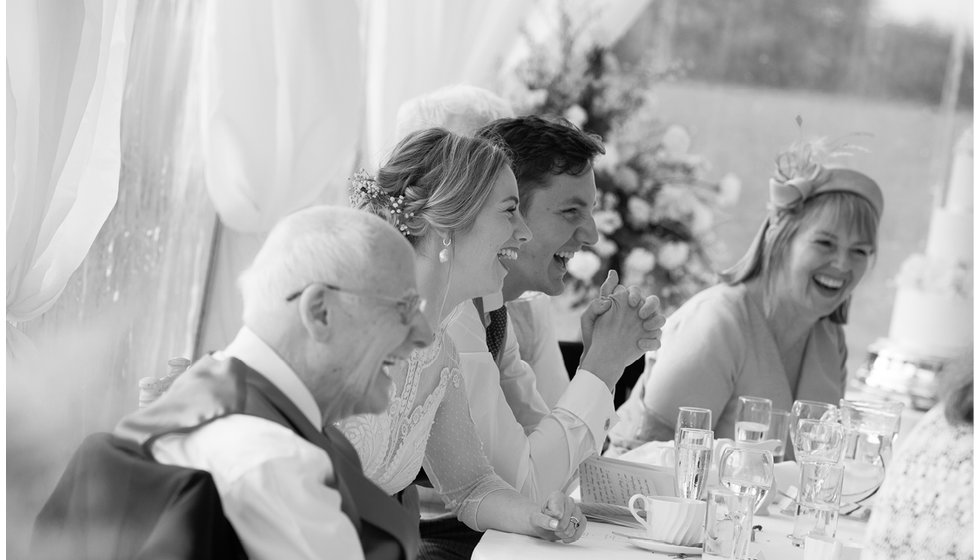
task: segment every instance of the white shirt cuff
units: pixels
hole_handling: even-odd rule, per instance
[[[579,368],[569,385],[556,404],[556,408],[561,408],[580,418],[592,433],[597,449],[601,447],[609,430],[619,422],[619,417],[614,407],[613,396],[610,392],[608,386],[590,371]]]

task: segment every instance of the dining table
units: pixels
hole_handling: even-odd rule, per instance
[[[581,538],[570,544],[548,541],[523,535],[490,530],[485,533],[472,555],[473,560],[511,560],[527,558],[538,560],[597,560],[646,560],[692,558],[700,557],[700,552],[674,553],[654,552],[632,544],[630,536],[644,536],[644,530],[589,519],[585,532]],[[755,560],[803,560],[805,548],[794,546],[789,537],[793,529],[794,518],[773,505],[769,507],[768,515],[755,515],[753,519],[754,533],[748,549],[749,557]],[[843,544],[840,560],[856,560],[860,558],[867,520],[840,516],[835,538]]]
[[[691,552],[684,554],[653,552],[632,544],[630,536],[644,536],[644,529],[638,526],[630,527],[589,519],[585,532],[576,542],[568,544],[547,541],[532,537],[493,530],[487,530],[472,555],[473,560],[513,560],[527,558],[539,560],[562,560],[589,559],[610,560],[692,558],[701,554]],[[749,557],[754,560],[803,560],[804,548],[793,544],[789,537],[793,530],[792,506],[783,491],[780,498],[763,506],[763,514],[756,513],[753,519],[754,533],[748,549]],[[859,560],[862,551],[868,516],[850,516],[841,514],[839,518],[835,538],[842,546],[839,560]],[[905,441],[905,436],[921,419],[924,412],[907,406],[903,411],[895,450]],[[852,400],[880,400],[879,396],[850,389],[845,397]],[[776,471],[777,486],[784,490],[789,483],[782,478],[788,473],[798,477],[798,471],[782,470],[778,464]],[[577,487],[569,494],[578,501],[582,498]]]

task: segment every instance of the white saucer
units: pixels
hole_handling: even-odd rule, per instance
[[[683,554],[691,556],[700,556],[702,553],[702,546],[684,546],[676,545],[643,537],[629,537],[628,542],[633,545],[649,551],[670,554]]]

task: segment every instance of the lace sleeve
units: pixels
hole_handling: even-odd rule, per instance
[[[480,531],[477,522],[477,513],[482,500],[488,495],[499,490],[514,489],[495,474],[483,451],[483,447],[470,414],[463,378],[459,370],[459,361],[454,346],[447,340],[446,349],[451,355],[449,371],[450,378],[445,397],[437,410],[425,453],[424,467],[434,487],[459,520],[474,530]]]

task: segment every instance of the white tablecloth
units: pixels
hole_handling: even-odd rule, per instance
[[[487,531],[474,552],[472,560],[512,560],[520,558],[533,558],[537,560],[567,560],[584,559],[617,560],[642,559],[647,560],[676,558],[678,556],[651,552],[634,546],[626,538],[613,533],[621,533],[642,535],[642,530],[590,521],[582,538],[571,544],[554,543],[526,536],[495,531]],[[762,531],[756,533],[756,542],[750,544],[750,555],[759,560],[794,560],[803,558],[803,548],[793,546],[787,536],[792,532],[793,520],[790,516],[776,514],[768,516],[755,516],[752,525],[762,525]],[[841,560],[858,560],[866,523],[841,516],[836,537],[845,547]]]

